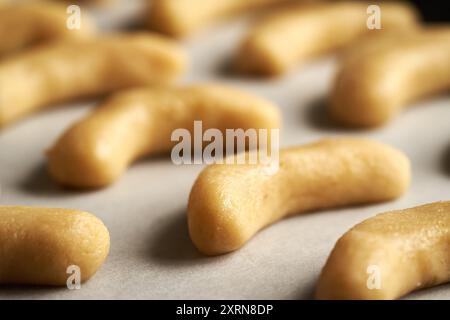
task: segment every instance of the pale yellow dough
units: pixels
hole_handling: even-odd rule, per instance
[[[149,10],[148,21],[149,25],[153,29],[170,35],[179,37],[188,35],[208,24],[227,16],[263,7],[272,4],[287,2],[284,0],[227,0],[223,1],[199,0],[154,0]]]
[[[321,274],[317,288],[316,295],[317,299],[396,299],[416,290],[441,284],[450,281],[450,201],[429,204],[409,209],[387,212],[368,219],[352,228],[338,240]],[[380,281],[378,286],[368,285],[368,279],[370,275],[367,270],[370,266],[376,266]]]
[[[350,53],[344,58],[330,95],[329,112],[336,122],[343,125],[353,127],[371,127],[383,125],[401,111],[403,107],[426,97],[450,90],[450,26],[413,33],[407,36],[393,34],[375,38],[371,41],[365,41],[360,46],[356,45]]]
[[[412,30],[417,28],[417,14],[413,7],[406,3],[390,2],[380,4],[382,17],[382,30],[369,30],[367,26],[367,8],[372,3],[357,1],[349,2],[339,2],[308,5],[297,5],[293,7],[276,11],[258,23],[252,29],[241,45],[236,62],[237,68],[243,72],[272,76],[284,73],[312,58],[338,50],[366,35],[371,35],[389,31]]]
[[[207,167],[198,177],[191,191],[188,208],[188,222],[191,239],[200,251],[209,255],[223,254],[240,248],[256,233],[263,228],[288,215],[336,207],[392,200],[403,194],[408,188],[410,181],[410,161],[399,151],[386,145],[365,139],[337,138],[324,140],[308,145],[282,150],[280,154],[280,167],[276,173],[269,173],[264,165],[232,165],[218,164]]]
[[[151,34],[139,33],[137,34],[119,35],[81,42],[62,42],[43,47],[21,55],[15,56],[0,63],[0,127],[4,126],[44,107],[60,102],[88,96],[105,94],[117,90],[135,86],[171,82],[185,70],[186,58],[181,48],[172,41],[161,36]]]
[[[192,132],[195,120],[201,120],[203,129],[216,128],[223,132],[227,129],[264,129],[279,128],[281,124],[281,116],[276,106],[265,100],[238,90],[218,85],[197,85],[184,88],[140,88],[118,93],[63,134],[48,153],[49,170],[54,179],[64,185],[81,188],[105,187],[115,181],[133,161],[145,155],[152,155],[169,152],[176,143],[171,141],[171,134],[175,129],[186,128]]]
[[[110,240],[108,230],[100,220],[89,213],[75,210],[12,206],[0,206],[0,284],[22,284],[45,285],[65,286],[70,275],[67,268],[73,265],[80,267],[81,281],[85,281],[92,277],[102,264],[108,255],[110,244]]]
[[[0,8],[0,57],[7,54],[11,54],[36,45],[59,40],[72,39],[83,39],[93,37],[96,33],[96,27],[93,21],[86,12],[82,12],[81,17],[81,28],[70,30],[67,26],[67,21],[70,15],[67,12],[67,5],[43,1],[38,3],[16,4],[3,7]]]

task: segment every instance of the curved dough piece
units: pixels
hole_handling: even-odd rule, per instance
[[[0,7],[0,57],[4,55],[14,53],[18,51],[35,45],[58,40],[71,39],[83,39],[93,37],[96,33],[96,28],[94,23],[87,14],[83,11],[81,15],[81,28],[71,30],[67,28],[67,20],[69,15],[66,11],[68,5],[64,5],[59,3],[52,3],[44,1],[37,3],[18,4]]]
[[[440,29],[419,32],[407,36],[403,35],[390,35],[368,42],[363,43],[360,48],[356,45],[353,52],[344,58],[343,62],[334,84],[330,98],[329,110],[333,118],[341,124],[353,127],[372,127],[384,124],[401,111],[404,106],[428,96],[444,92],[450,89],[450,28],[438,28]]]
[[[74,265],[79,266],[81,273],[81,281],[86,281],[100,268],[109,253],[110,240],[108,231],[100,220],[91,214],[77,210],[38,208],[17,206],[0,206],[0,283],[7,284],[60,285],[64,287],[70,275],[67,271],[68,267]]]
[[[389,2],[380,4],[382,17],[382,30],[369,30],[367,26],[367,8],[372,3],[356,1],[344,1],[340,2],[297,6],[281,10],[264,19],[253,28],[242,44],[236,62],[238,69],[244,72],[265,75],[279,75],[312,58],[338,50],[365,35],[371,35],[392,30],[398,31],[415,29],[417,25],[417,15],[413,7],[405,3]]]
[[[234,89],[216,85],[199,85],[185,88],[140,88],[118,93],[89,115],[64,133],[48,153],[49,169],[52,176],[61,184],[73,187],[86,188],[103,187],[115,181],[132,162],[145,155],[154,155],[168,152],[177,143],[171,141],[171,134],[175,129],[186,128],[192,132],[195,120],[201,120],[203,129],[216,128],[223,132],[227,129],[279,128],[281,123],[280,113],[274,105],[258,97],[244,93]]]
[[[450,278],[450,201],[429,204],[409,209],[387,212],[368,219],[352,228],[339,239],[329,257],[320,277],[316,293],[317,299],[396,299],[418,289],[425,288],[448,282]],[[368,285],[368,278],[376,270],[379,281],[379,286]],[[367,269],[375,265],[377,269]]]
[[[56,103],[86,96],[99,95],[125,88],[142,85],[171,82],[185,70],[186,58],[180,47],[170,40],[153,34],[129,34],[83,42],[57,43],[6,60],[0,63],[0,127],[10,123],[44,107]]]
[[[227,16],[277,3],[282,3],[287,1],[285,0],[230,0],[222,1],[200,0],[155,0],[150,8],[148,21],[151,28],[163,33],[179,37],[187,35],[216,20]]]
[[[267,168],[261,165],[213,165],[206,168],[198,177],[191,191],[188,208],[188,220],[191,239],[200,251],[211,256],[234,251],[242,246],[258,231],[284,217],[294,214],[335,207],[391,200],[398,197],[407,190],[410,180],[410,167],[408,159],[400,152],[386,145],[364,139],[341,138],[324,140],[309,145],[283,150],[280,154],[279,170],[274,174],[267,173]]]

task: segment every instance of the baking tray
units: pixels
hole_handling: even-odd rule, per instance
[[[0,133],[0,204],[5,205],[25,205],[75,208],[92,212],[103,220],[111,233],[111,250],[107,261],[94,277],[78,290],[60,288],[7,286],[0,289],[0,299],[311,299],[320,272],[336,240],[354,224],[383,211],[410,207],[435,201],[450,199],[450,96],[442,96],[414,105],[385,127],[368,131],[347,131],[336,128],[327,119],[324,112],[326,97],[336,70],[336,60],[330,57],[317,60],[282,78],[269,80],[246,79],[229,73],[227,67],[246,29],[249,19],[243,18],[215,27],[182,43],[191,56],[191,68],[182,82],[187,83],[212,81],[226,83],[262,96],[279,105],[283,115],[284,127],[281,133],[281,145],[286,146],[306,143],[325,137],[342,135],[372,138],[392,145],[404,151],[412,160],[413,180],[409,192],[397,201],[374,205],[324,211],[296,216],[282,221],[262,231],[240,250],[224,256],[206,257],[197,252],[187,235],[186,208],[189,191],[202,166],[196,165],[174,166],[169,157],[143,159],[131,167],[121,179],[109,188],[92,192],[70,191],[59,188],[46,174],[44,152],[68,126],[88,112],[98,101],[77,102],[43,112],[8,128]],[[105,31],[111,31],[127,25],[142,13],[142,1],[121,1],[105,11],[96,8],[94,13]],[[450,299],[450,286],[445,285],[408,295],[405,299]]]

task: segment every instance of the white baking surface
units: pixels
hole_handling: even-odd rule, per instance
[[[385,127],[369,131],[346,131],[335,128],[326,121],[322,107],[336,67],[334,59],[327,58],[316,61],[281,79],[268,81],[240,78],[223,71],[245,31],[245,21],[237,21],[213,28],[207,32],[184,42],[192,60],[190,70],[183,82],[221,81],[263,96],[279,105],[283,113],[284,123],[281,140],[283,146],[306,143],[326,136],[345,135],[370,137],[397,147],[405,152],[412,160],[413,182],[410,191],[399,200],[388,203],[300,215],[282,221],[260,232],[242,249],[234,253],[218,257],[205,257],[198,253],[189,240],[186,224],[186,207],[189,191],[202,166],[174,166],[169,157],[143,160],[132,166],[117,183],[106,189],[93,192],[80,192],[63,190],[54,184],[46,173],[44,152],[71,123],[87,113],[96,101],[75,103],[40,113],[6,129],[0,133],[0,205],[26,205],[75,208],[92,212],[104,221],[111,233],[111,252],[105,264],[90,281],[73,291],[63,288],[20,287],[12,286],[0,288],[0,299],[271,299],[310,299],[319,273],[336,240],[351,226],[377,213],[450,198],[450,96],[443,96],[420,103],[406,111]],[[140,10],[140,2],[122,1],[122,7],[111,10],[109,15],[96,13],[104,27],[108,29],[117,24],[121,25]],[[450,286],[445,285],[411,294],[406,299],[450,299]]]

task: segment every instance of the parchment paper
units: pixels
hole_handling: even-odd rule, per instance
[[[12,286],[0,288],[0,299],[289,299],[310,299],[319,273],[336,240],[349,228],[364,219],[384,211],[409,207],[434,201],[450,199],[450,96],[443,96],[418,103],[386,126],[379,129],[367,131],[344,131],[333,127],[324,115],[324,101],[336,68],[333,57],[317,60],[282,78],[268,81],[242,78],[227,72],[227,67],[246,28],[247,18],[218,26],[184,42],[192,60],[190,70],[183,82],[221,81],[255,93],[273,101],[280,106],[285,120],[281,140],[283,146],[306,143],[327,136],[346,135],[370,137],[400,148],[411,158],[413,169],[413,183],[408,193],[399,200],[388,203],[300,215],[284,220],[257,234],[245,247],[234,253],[218,257],[204,257],[195,250],[188,236],[186,222],[186,207],[189,191],[202,166],[174,166],[169,157],[138,161],[117,183],[106,189],[93,192],[79,192],[63,190],[53,183],[46,173],[44,152],[71,123],[86,114],[96,101],[80,102],[42,112],[2,131],[0,135],[0,205],[27,205],[76,208],[92,212],[104,221],[111,233],[111,251],[106,263],[90,281],[82,285],[82,289],[72,291],[65,288],[19,287]],[[96,8],[95,13],[104,29],[109,31],[126,24],[141,13],[142,1],[123,1],[105,13]],[[407,299],[450,299],[450,287],[445,285],[408,295]]]

